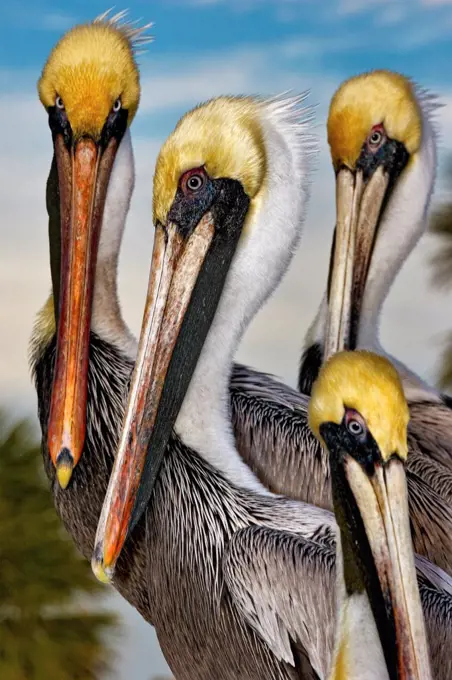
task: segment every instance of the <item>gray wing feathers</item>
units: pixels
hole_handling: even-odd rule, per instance
[[[421,402],[419,403],[409,403],[410,411],[409,437],[416,440],[419,450],[423,453],[435,460],[445,469],[452,473],[452,408],[445,405],[431,402]]]
[[[310,431],[307,420],[307,397],[264,374],[236,364],[233,369],[230,383],[231,399],[231,416],[237,447],[241,456],[265,486],[275,493],[279,493],[325,508],[332,509],[332,503],[329,464],[327,455]]]
[[[417,573],[428,638],[433,673],[436,680],[449,680],[452,676],[452,580],[449,575],[423,557],[416,555],[416,561]]]
[[[275,531],[264,527],[252,527],[241,530],[234,535],[225,554],[223,565],[225,582],[234,603],[245,619],[263,639],[278,659],[295,666],[293,646],[302,647],[319,678],[325,677],[329,667],[335,632],[335,568],[335,546],[306,539],[288,532]]]
[[[408,455],[407,478],[409,494],[408,498],[413,542],[416,552],[423,555],[449,573],[451,568],[450,556],[452,555],[452,506],[437,493],[420,474],[416,473],[416,455]]]
[[[310,431],[307,420],[307,398],[266,375],[242,366],[235,365],[231,379],[231,415],[237,446],[241,456],[265,486],[274,492],[327,509],[332,509],[332,501],[329,462],[328,457]],[[443,404],[423,402],[410,404],[409,451],[407,466],[407,477],[413,538],[416,552],[423,554],[447,572],[451,573],[452,536],[452,409]]]
[[[450,618],[452,622],[452,577],[426,558],[420,555],[416,555],[415,559],[418,576],[419,584],[427,585],[432,588],[438,589],[443,595],[449,603],[450,607]]]
[[[236,390],[243,391],[253,397],[279,405],[292,410],[299,409],[306,414],[309,397],[290,387],[281,382],[275,377],[269,374],[263,373],[240,364],[234,364],[230,380],[230,388]]]
[[[420,478],[445,501],[452,505],[452,469],[448,469],[429,454],[419,451],[418,444],[411,436],[408,440],[410,454],[408,460],[408,470],[416,475]],[[452,437],[452,429],[451,431],[451,439]]]

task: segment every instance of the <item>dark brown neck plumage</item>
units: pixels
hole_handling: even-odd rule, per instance
[[[91,560],[98,520],[107,488],[124,413],[127,389],[133,363],[115,347],[91,333],[88,382],[87,421],[86,439],[83,454],[67,489],[62,490],[57,482],[54,468],[47,449],[47,427],[50,405],[56,345],[55,335],[35,363],[33,371],[38,398],[38,412],[42,433],[44,468],[49,479],[56,509],[66,529],[85,558]],[[115,587],[142,615],[146,620],[150,621],[150,610],[147,592],[146,565],[147,564],[143,518],[133,532],[118,566],[118,577]]]

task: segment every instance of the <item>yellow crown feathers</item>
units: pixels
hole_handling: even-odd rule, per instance
[[[136,50],[153,39],[145,33],[151,24],[141,27],[122,21],[126,12],[121,12],[111,17],[105,13],[90,23],[76,26],[65,34],[53,49],[44,67],[38,86],[39,97],[44,106],[48,108],[55,105],[56,98],[60,97],[65,108],[74,136],[89,135],[96,139],[100,136],[102,129],[115,101],[120,98],[122,107],[128,111],[128,124],[132,121],[138,107],[140,96],[139,72],[135,59]]]
[[[383,124],[389,137],[403,143],[411,156],[418,151],[421,143],[422,129],[422,114],[414,86],[410,80],[400,74],[385,70],[378,70],[351,78],[343,83],[336,92],[331,101],[327,126],[329,142],[333,164],[337,167],[342,164],[354,169],[362,147],[373,126]]]
[[[409,418],[409,411],[400,378],[396,370],[386,358],[364,350],[350,352],[338,352],[321,368],[318,378],[314,384],[309,405],[309,424],[316,437],[321,441],[320,424],[328,422],[341,423],[346,407],[358,411],[366,421],[368,428],[378,445],[383,459],[387,459],[395,453],[404,460],[407,456],[407,429]]]

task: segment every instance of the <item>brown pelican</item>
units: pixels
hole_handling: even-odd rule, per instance
[[[109,19],[104,15],[89,25],[77,26],[62,38],[49,57],[38,85],[40,100],[48,112],[54,147],[54,159],[49,181],[52,186],[58,176],[53,201],[59,202],[60,224],[55,221],[50,223],[58,233],[50,232],[53,295],[40,317],[39,324],[45,328],[47,341],[55,329],[55,315],[58,319],[55,368],[47,436],[48,451],[57,471],[58,480],[63,488],[68,484],[74,467],[80,459],[85,441],[90,329],[106,321],[110,312],[112,325],[122,339],[130,340],[122,322],[114,327],[119,318],[117,295],[106,275],[95,278],[95,270],[104,268],[110,275],[116,271],[117,240],[130,193],[131,176],[129,170],[131,163],[130,141],[127,131],[137,109],[140,95],[139,76],[133,53],[134,46],[142,41],[141,30],[119,23],[124,13]],[[126,207],[110,195],[105,229],[101,230],[107,191],[121,142],[122,154],[115,166],[116,181],[127,185],[120,198],[126,197]],[[110,309],[99,310],[102,294]],[[96,307],[93,303],[93,289],[96,282]],[[121,218],[116,220],[115,210]]]
[[[325,342],[329,345],[359,346],[382,352],[378,340],[378,329],[380,313],[390,287],[402,265],[426,229],[427,213],[436,173],[436,145],[433,118],[437,105],[434,97],[421,90],[402,75],[388,71],[375,71],[357,76],[343,83],[332,98],[327,125],[331,155],[336,176],[337,220],[328,280],[328,291],[308,335],[305,359],[302,363],[299,382],[303,392],[308,395],[323,355]],[[415,397],[432,391],[405,367],[397,362],[407,394]]]
[[[323,358],[325,339],[329,339],[328,353],[342,347],[364,347],[382,353],[377,333],[380,310],[392,280],[425,228],[426,214],[435,176],[436,148],[432,119],[435,103],[433,98],[415,87],[404,77],[388,71],[377,71],[352,78],[341,85],[331,102],[328,124],[328,134],[337,180],[337,225],[331,260],[328,292],[309,334],[300,377],[300,387],[307,395]],[[237,386],[240,422],[233,412],[239,452],[270,489],[331,509],[328,461],[306,432],[302,413],[306,406],[305,397],[294,398],[288,389],[278,390],[248,373],[241,388]],[[400,363],[395,362],[401,373],[410,408],[408,480],[413,536],[416,551],[426,555],[445,570],[452,571],[452,437],[452,411],[442,398]],[[280,439],[275,447],[274,431]],[[233,390],[238,381],[233,374]]]
[[[116,275],[119,248],[134,181],[133,157],[129,129],[138,105],[140,95],[139,76],[133,53],[149,39],[145,33],[147,26],[141,28],[122,22],[122,13],[111,18],[104,15],[92,23],[75,27],[62,38],[50,55],[39,83],[39,95],[48,112],[55,152],[47,187],[52,295],[37,317],[31,344],[31,358],[38,396],[38,406],[43,438],[43,455],[46,472],[51,482],[56,508],[79,549],[89,560],[93,550],[95,531],[107,486],[124,411],[126,390],[136,353],[136,342],[123,321],[118,301]],[[117,584],[120,592],[145,615],[148,595],[133,584],[134,573],[137,584],[145,582],[137,548],[128,562],[127,582]],[[137,530],[137,546],[145,542]]]
[[[386,70],[358,76],[342,84],[332,99],[328,122],[328,136],[337,179],[337,221],[335,241],[333,245],[328,291],[310,331],[300,373],[300,388],[308,394],[325,350],[331,351],[329,344],[352,348],[361,347],[383,353],[378,337],[380,312],[389,289],[401,266],[425,230],[427,222],[427,212],[434,183],[436,167],[436,148],[432,114],[435,109],[434,99],[416,87],[404,77]],[[409,433],[409,470],[426,480],[437,496],[450,504],[452,500],[452,413],[449,401],[425,383],[404,365],[391,357],[401,373],[411,413]],[[435,528],[426,526],[428,533]]]
[[[367,351],[334,354],[322,370],[314,386],[309,406],[310,425],[318,438],[326,444],[330,455],[335,513],[340,530],[340,538],[337,542],[337,631],[330,680],[374,678],[415,678],[426,680],[431,678],[430,661],[418,588],[410,533],[407,490],[404,466],[407,456],[407,429],[409,413],[399,376],[388,360]],[[392,613],[387,617],[388,602]]]
[[[299,185],[300,170],[305,167],[304,128],[290,101],[222,97],[200,106],[184,116],[159,153],[154,181],[154,219],[156,226],[152,266],[141,337],[121,439],[100,519],[92,564],[99,579],[124,578],[125,563],[116,565],[128,532],[145,509],[147,536],[147,585],[151,618],[167,661],[178,680],[197,678],[326,678],[334,636],[334,517],[329,511],[270,494],[243,463],[234,446],[228,408],[229,368],[234,347],[245,324],[264,296],[279,278],[275,270],[285,266],[299,227],[298,214],[304,201]],[[430,633],[448,641],[450,593],[430,578],[422,593]],[[446,678],[450,668],[449,645],[443,644],[435,661],[436,676]]]

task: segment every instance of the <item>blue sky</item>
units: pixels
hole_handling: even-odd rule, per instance
[[[437,75],[447,77],[448,38],[452,22],[452,6],[447,0],[229,0],[164,0],[152,2],[129,2],[131,16],[155,20],[157,41],[154,56],[175,56],[188,52],[192,54],[233,48],[265,45],[278,52],[282,42],[300,42],[299,56],[289,60],[295,67],[306,54],[312,64],[333,74],[356,70],[356,51],[360,56],[359,70],[380,66],[382,59],[403,70],[415,68],[415,77],[430,78]],[[6,3],[3,10],[0,55],[3,65],[33,69],[46,58],[50,40],[75,23],[88,20],[105,9],[105,3],[76,1],[67,11],[65,3],[19,2]],[[429,61],[431,57],[438,61],[436,67]],[[415,58],[422,49],[422,59]],[[20,30],[20,43],[17,35]]]
[[[231,54],[243,53],[245,69],[251,67],[258,74],[284,72],[286,82],[298,84],[298,74],[304,74],[306,82],[315,95],[317,78],[339,81],[346,75],[373,68],[389,67],[409,74],[424,84],[448,87],[450,79],[452,4],[449,0],[157,0],[153,2],[129,2],[130,17],[155,21],[155,43],[141,60],[143,68],[158,71],[162,62],[166,69],[186,70],[191,61],[205,60],[226,64]],[[50,47],[62,32],[75,23],[88,20],[105,9],[105,3],[75,1],[67,11],[65,3],[14,1],[5,4],[0,32],[0,66],[13,88],[36,81]],[[166,113],[154,120],[154,131],[164,127]],[[174,105],[177,114],[185,109]],[[275,78],[274,87],[279,87]]]
[[[334,185],[325,137],[325,123],[329,99],[344,78],[365,70],[384,67],[401,71],[439,94],[445,106],[437,115],[441,136],[441,160],[452,150],[452,0],[154,0],[150,2],[128,2],[130,18],[154,22],[155,41],[140,59],[142,78],[142,102],[132,129],[135,150],[137,183],[120,262],[120,291],[125,317],[137,334],[140,324],[152,242],[151,199],[153,166],[158,149],[181,115],[193,105],[214,95],[233,93],[277,93],[291,88],[296,91],[311,90],[310,103],[318,105],[316,130],[320,141],[320,159],[301,248],[276,295],[255,320],[238,353],[241,360],[275,373],[293,384],[303,335],[313,317],[324,288],[334,213]],[[0,384],[13,412],[35,414],[35,396],[28,373],[27,346],[33,320],[49,291],[47,227],[44,198],[45,182],[51,158],[51,141],[45,113],[37,99],[36,83],[49,52],[62,33],[76,23],[90,20],[107,9],[109,4],[76,0],[72,3],[12,0],[4,3],[0,28],[0,204],[2,208],[0,266]],[[384,312],[382,331],[383,345],[430,381],[435,379],[439,353],[450,322],[450,297],[437,293],[430,285],[428,262],[434,243],[426,237],[410,258],[389,297]],[[119,677],[146,680],[164,669],[154,640],[149,650],[150,631],[126,605],[120,605],[128,623],[120,649],[123,656]]]

